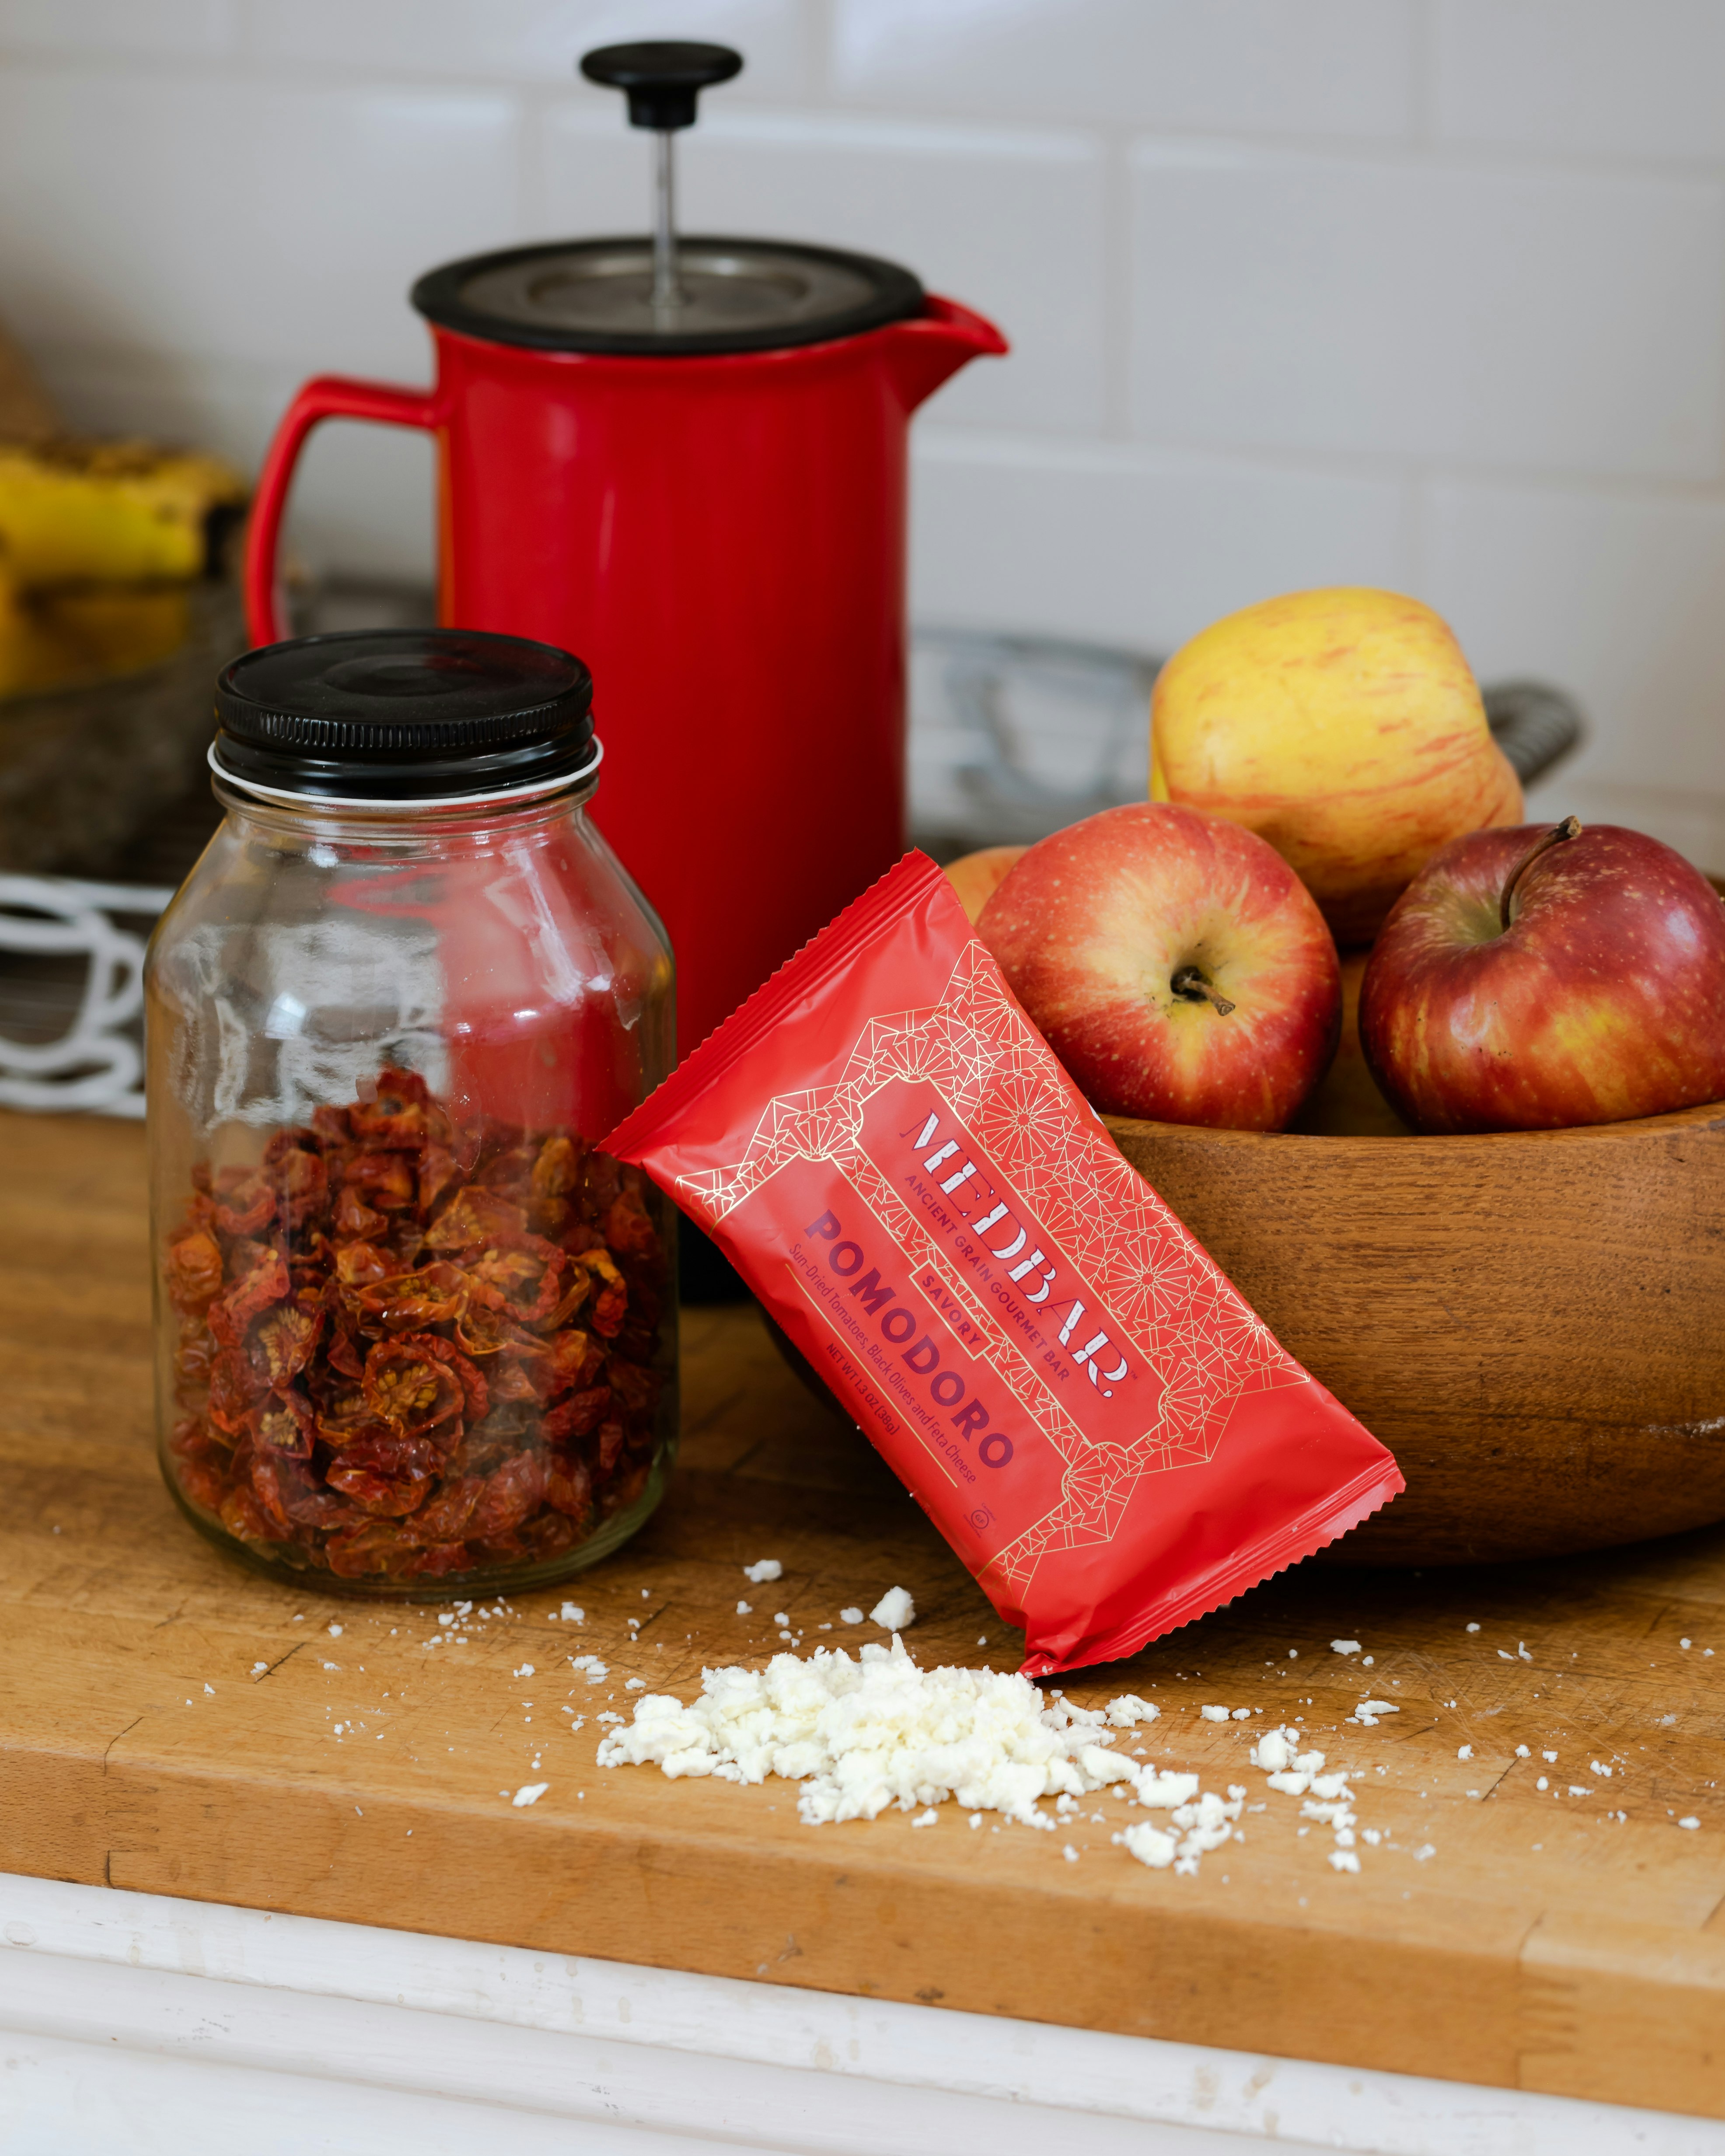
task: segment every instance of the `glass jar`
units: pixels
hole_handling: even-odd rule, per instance
[[[170,1490],[198,1530],[266,1572],[369,1596],[485,1594],[556,1581],[618,1547],[654,1509],[674,1455],[677,1424],[675,1270],[666,1206],[649,1182],[593,1145],[667,1073],[673,1055],[672,963],[662,930],[587,814],[598,766],[587,669],[564,652],[513,638],[445,630],[321,635],[249,652],[221,675],[212,765],[226,819],[157,928],[146,971],[160,1459]]]

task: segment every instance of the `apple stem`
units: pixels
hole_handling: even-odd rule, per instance
[[[1500,904],[1500,923],[1502,931],[1507,933],[1512,924],[1512,901],[1518,886],[1530,867],[1548,851],[1558,844],[1579,836],[1584,827],[1573,814],[1545,834],[1521,861],[1505,886]]]
[[[1208,1001],[1222,1017],[1230,1014],[1237,1008],[1235,1004],[1217,992],[1194,966],[1188,965],[1178,969],[1173,975],[1170,984],[1173,993],[1182,999]]]

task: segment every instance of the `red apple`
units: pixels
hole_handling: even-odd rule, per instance
[[[947,865],[945,872],[968,918],[973,926],[996,889],[1027,849],[1024,844],[1004,844],[982,849],[960,857]]]
[[[1648,836],[1607,824],[1583,828],[1572,819],[1552,830],[1532,825],[1479,831],[1450,842],[1417,874],[1386,920],[1372,952],[1360,998],[1360,1039],[1374,1077],[1399,1113],[1421,1131],[1450,1132],[1560,1127],[1652,1115],[1725,1097],[1725,907],[1704,876],[1674,850]]]
[[[1283,1128],[1323,1072],[1335,1050],[1341,1011],[1336,947],[1313,898],[1266,840],[1224,819],[1171,804],[1144,803],[1104,810],[1029,847],[983,911],[977,932],[1000,963],[1016,995],[1086,1096],[1099,1110],[1165,1121],[1265,1131]]]

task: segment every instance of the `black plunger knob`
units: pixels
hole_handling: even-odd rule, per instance
[[[695,125],[699,91],[736,77],[744,66],[742,55],[732,49],[713,44],[671,41],[649,41],[608,46],[587,53],[579,62],[580,72],[591,82],[623,90],[628,97],[630,125],[666,132]]]

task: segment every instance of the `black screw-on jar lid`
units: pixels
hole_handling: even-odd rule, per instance
[[[253,789],[344,801],[406,803],[492,796],[573,778],[598,765],[591,713],[593,680],[583,660],[557,647],[521,638],[465,629],[350,630],[260,646],[230,663],[217,679],[215,706],[218,726],[213,757],[217,771]]]

